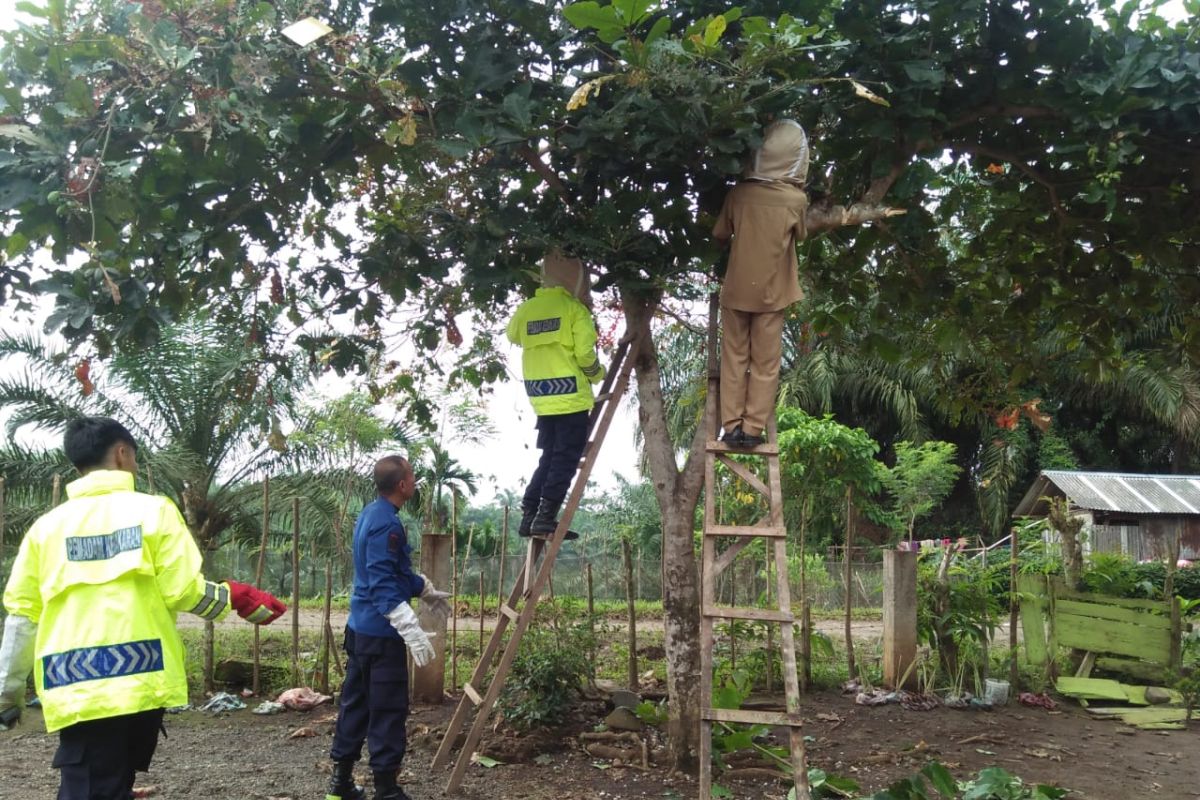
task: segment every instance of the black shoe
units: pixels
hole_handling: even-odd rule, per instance
[[[740,447],[747,449],[754,448],[763,445],[765,441],[764,437],[760,435],[755,435],[747,434],[743,432],[741,436]]]
[[[543,497],[531,526],[531,536],[548,537],[553,535],[558,526],[557,515],[563,501],[562,499],[554,500]],[[571,540],[578,539],[578,533],[568,530],[564,536],[564,540]]]
[[[411,800],[407,794],[397,784],[395,771],[373,772],[375,789],[374,800]]]
[[[530,507],[522,506],[522,515],[517,534],[521,537],[527,537],[531,536],[531,526],[537,513],[537,505]]]
[[[740,424],[733,428],[725,430],[719,440],[730,447],[741,447],[744,434]]]
[[[367,795],[364,788],[355,784],[353,778],[354,761],[340,761],[335,762],[325,800],[366,800]]]

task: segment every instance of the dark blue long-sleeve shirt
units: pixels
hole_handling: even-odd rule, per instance
[[[424,579],[414,571],[411,562],[411,548],[408,543],[406,531],[397,514],[398,508],[386,499],[378,498],[363,508],[355,524],[352,543],[354,574],[348,626],[357,633],[380,637],[399,637],[386,615],[398,605],[420,595],[424,588]]]

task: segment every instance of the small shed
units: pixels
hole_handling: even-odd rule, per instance
[[[1175,535],[1180,537],[1180,558],[1192,560],[1200,559],[1200,476],[1174,475],[1149,475],[1121,473],[1049,470],[1041,472],[1014,511],[1014,516],[1045,516],[1047,512],[1046,498],[1068,498],[1072,513],[1085,519],[1084,552],[1113,552],[1124,553],[1137,561],[1166,559]]]

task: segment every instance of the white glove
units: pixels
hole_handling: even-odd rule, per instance
[[[27,677],[33,669],[36,632],[37,626],[30,620],[23,616],[12,614],[5,619],[3,638],[0,642],[0,712],[16,707],[18,710],[24,707]]]
[[[444,622],[451,615],[451,608],[448,600],[452,595],[448,592],[444,592],[436,589],[429,579],[422,575],[424,587],[419,597],[423,610],[436,615]]]
[[[427,633],[421,628],[415,613],[408,603],[402,602],[387,614],[389,621],[405,642],[417,667],[422,667],[429,663],[434,657],[434,649],[430,639],[432,635]]]

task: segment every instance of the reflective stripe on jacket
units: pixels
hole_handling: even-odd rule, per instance
[[[229,612],[228,586],[206,582],[201,573],[201,556],[176,506],[167,498],[134,492],[134,475],[123,471],[95,470],[66,486],[69,500],[36,520],[21,543],[3,598],[7,613],[25,616],[37,625],[34,676],[49,732],[83,721],[187,704],[188,700],[183,647],[174,623],[181,610],[215,620]]]
[[[507,339],[523,348],[522,365],[526,392],[536,413],[540,416],[565,414],[589,410],[595,404],[590,385],[602,381],[606,370],[599,361],[595,350],[597,337],[595,325],[588,309],[563,287],[538,288],[534,296],[519,306],[507,328]]]

